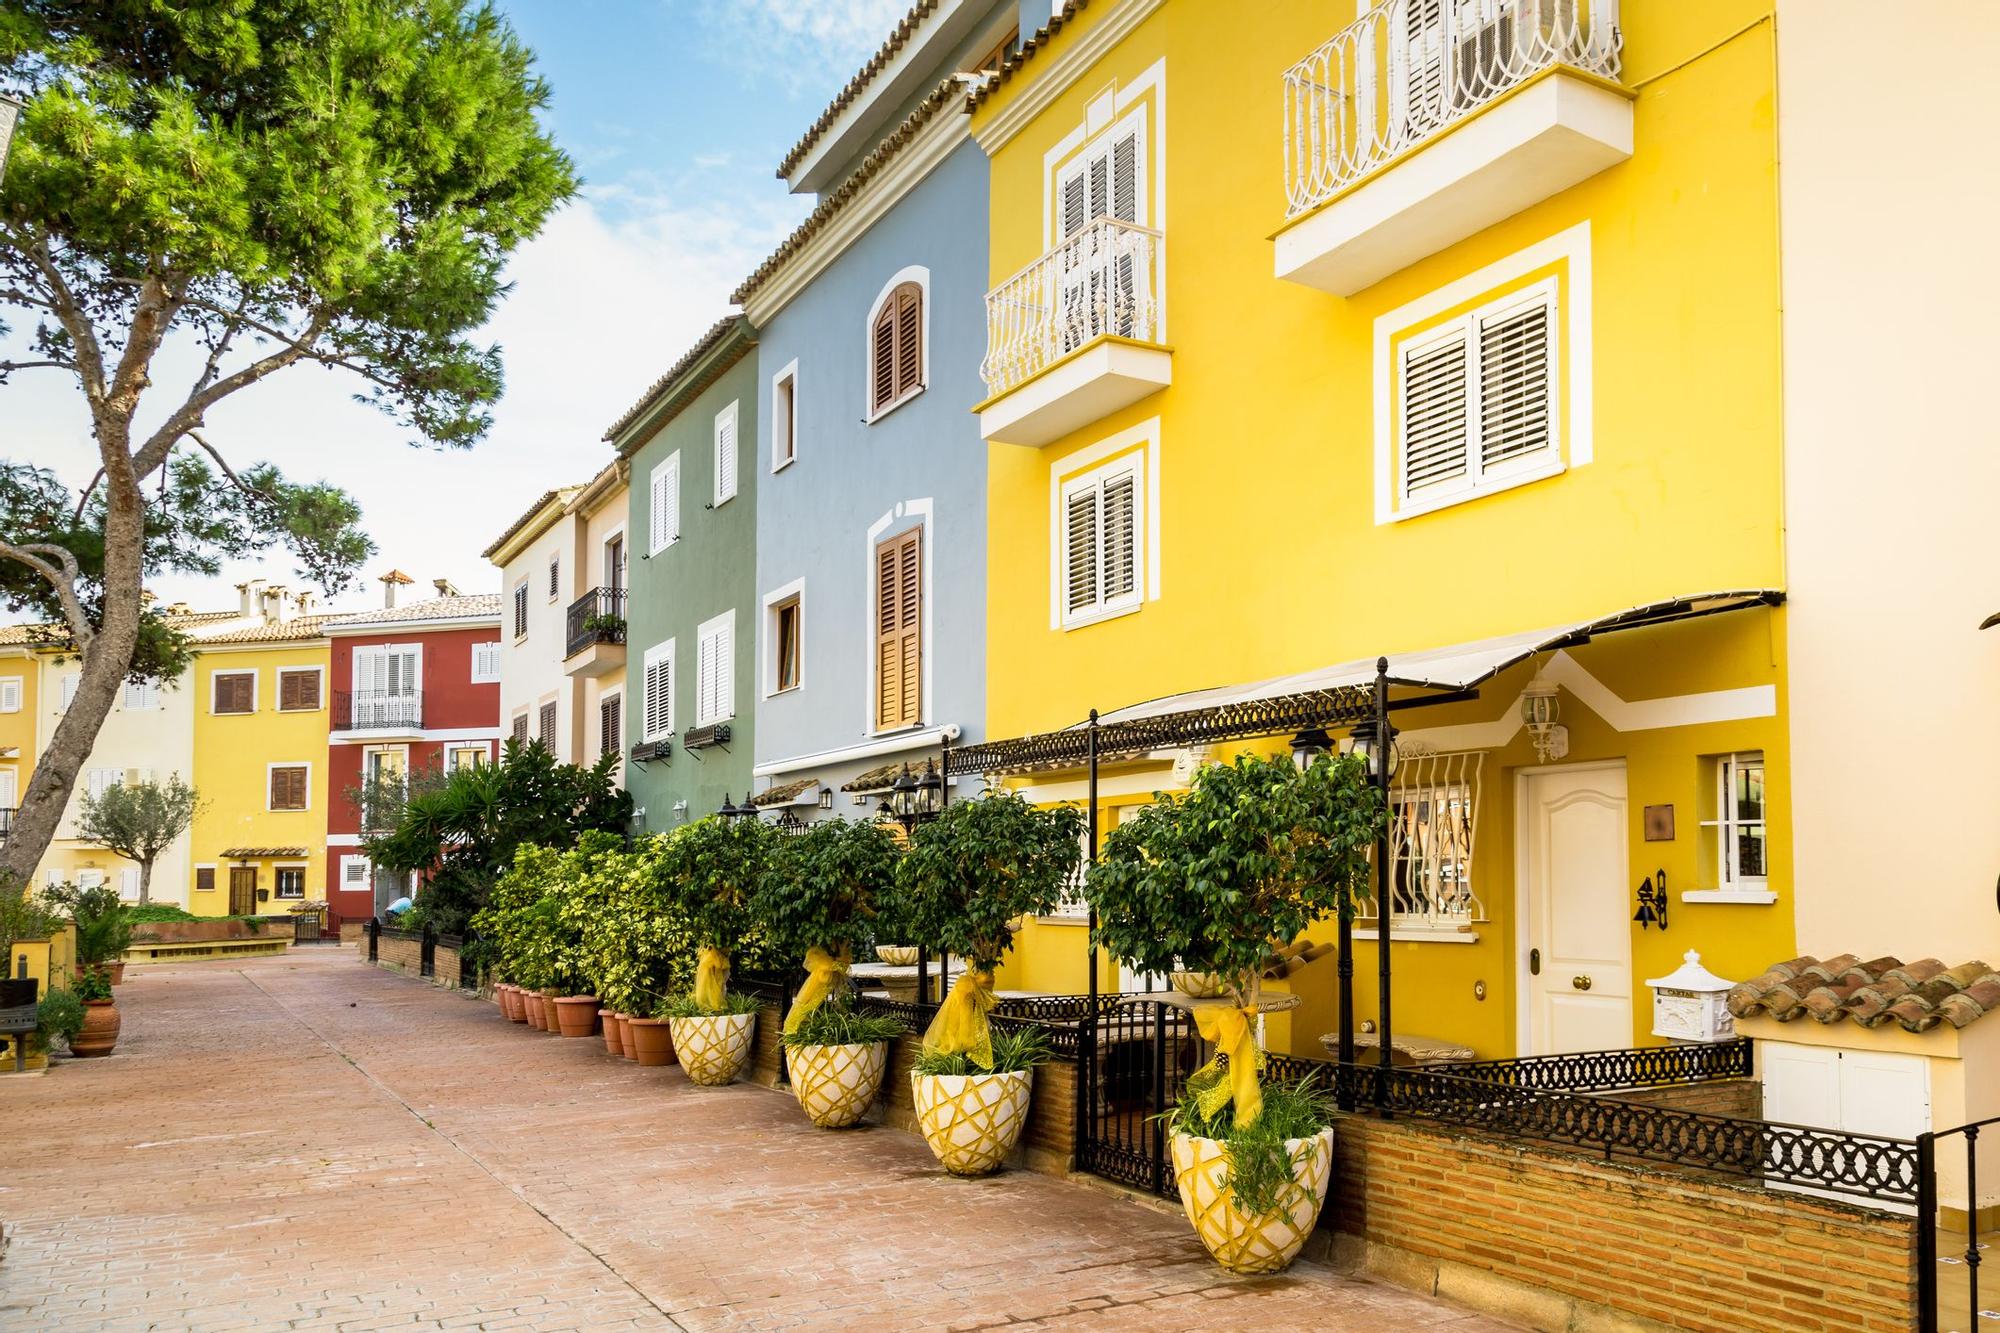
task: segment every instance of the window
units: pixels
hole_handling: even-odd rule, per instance
[[[403,747],[370,749],[364,752],[364,778],[370,785],[391,781],[399,781],[405,775],[407,754]]]
[[[447,747],[445,753],[445,767],[447,774],[464,768],[477,768],[487,763],[490,757],[487,745],[483,742],[474,744],[455,744]]]
[[[349,891],[366,891],[370,888],[371,868],[368,857],[356,855],[343,855],[340,859],[340,888]]]
[[[1061,554],[1064,624],[1073,625],[1134,609],[1142,602],[1137,552],[1142,548],[1140,508],[1140,459],[1135,454],[1066,482],[1063,489]]]
[[[559,599],[560,587],[560,555],[551,555],[548,562],[547,571],[547,598],[549,602],[555,602]]]
[[[23,703],[23,677],[6,677],[0,679],[0,712],[9,713],[22,711]]]
[[[598,755],[619,755],[622,751],[622,694],[608,694],[601,697],[599,703],[599,722]]]
[[[1129,243],[1131,234],[1109,229],[1095,238],[1064,246],[1060,270],[1061,352],[1068,353],[1102,335],[1147,336],[1149,330],[1141,325],[1138,284],[1145,279]],[[1066,241],[1079,236],[1103,217],[1141,223],[1144,200],[1143,110],[1100,135],[1057,173],[1061,233]]]
[[[675,641],[670,639],[647,650],[643,663],[642,731],[644,740],[650,742],[671,736],[675,730],[672,697],[674,669]]]
[[[676,451],[654,467],[650,475],[649,500],[649,554],[657,554],[678,540],[680,503],[679,471],[680,454]]]
[[[603,556],[603,575],[601,587],[614,593],[623,589],[626,570],[624,533],[621,529],[605,539],[602,550]]]
[[[1405,753],[1396,769],[1389,797],[1391,927],[1396,932],[1465,932],[1472,923],[1490,919],[1478,894],[1474,865],[1485,754],[1479,751]]]
[[[277,674],[279,696],[278,711],[317,711],[322,705],[322,677],[319,668],[280,669]]]
[[[196,867],[194,888],[198,892],[213,892],[216,887],[216,867],[212,865],[205,865]]]
[[[1718,887],[1725,892],[1762,893],[1768,891],[1767,802],[1764,755],[1754,752],[1724,756],[1716,760],[1716,819],[1702,821],[1705,828],[1715,829],[1718,869]]]
[[[306,866],[280,866],[275,868],[275,885],[274,896],[279,899],[304,899],[305,892]]]
[[[216,672],[212,677],[212,714],[248,714],[256,711],[256,672]]]
[[[309,787],[310,765],[273,764],[268,769],[268,809],[272,811],[303,811],[309,809]]]
[[[123,691],[123,708],[129,711],[149,711],[159,708],[159,683],[149,678],[138,681],[126,680]]]
[[[876,676],[875,724],[879,731],[920,725],[922,713],[921,578],[922,528],[917,528],[877,545],[875,556],[876,602],[875,606]]]
[[[738,403],[732,402],[715,416],[713,429],[714,475],[712,505],[717,507],[733,498],[737,494],[738,482],[737,436]]]
[[[870,331],[870,417],[878,416],[923,389],[923,296],[920,284],[906,281],[893,289],[881,305]]]
[[[558,704],[555,700],[550,700],[542,703],[539,710],[538,735],[539,742],[552,753],[557,749]]]
[[[797,362],[793,361],[773,379],[771,412],[772,426],[771,470],[775,473],[795,461],[797,450]]]
[[[124,777],[124,770],[119,768],[93,768],[88,771],[86,791],[91,799],[100,799],[109,788],[122,785]]]
[[[1009,29],[1004,37],[994,46],[966,66],[967,72],[982,73],[998,73],[1018,43],[1019,31],[1017,26]]]
[[[61,687],[61,708],[66,711],[72,704],[80,682],[80,675],[69,675],[63,679]]]
[[[529,738],[530,722],[528,712],[524,711],[514,715],[512,722],[512,737],[517,743],[526,744]]]
[[[696,726],[706,726],[728,720],[734,716],[733,691],[733,636],[734,610],[702,623],[697,632],[697,671]]]
[[[476,643],[472,649],[471,683],[497,683],[501,677],[501,644],[497,642]]]
[[[421,649],[416,646],[387,646],[358,649],[355,654],[355,689],[359,693],[380,698],[411,698],[417,695],[421,669]]]
[[[516,640],[522,639],[528,633],[528,583],[524,578],[514,586],[512,597],[513,619],[513,635]]]
[[[771,606],[772,672],[771,690],[778,692],[797,688],[801,682],[801,599],[795,594]]]
[[[1514,293],[1406,342],[1397,361],[1401,408],[1398,448],[1399,494],[1403,501],[1462,498],[1518,482],[1526,474],[1542,474],[1557,461],[1556,357],[1557,349],[1555,286],[1548,281],[1526,291]]]

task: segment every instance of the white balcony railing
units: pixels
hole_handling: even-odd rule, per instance
[[[1618,76],[1622,37],[1618,24],[1618,0],[1384,0],[1284,74],[1284,146],[1288,217],[1311,210],[1392,157],[1436,135],[1543,69],[1566,65],[1611,79]]]
[[[987,294],[988,344],[980,369],[990,395],[1005,393],[1090,341],[1106,334],[1149,342],[1157,337],[1160,231],[1105,215],[1091,223],[995,287]]]

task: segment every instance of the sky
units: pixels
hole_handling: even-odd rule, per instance
[[[578,165],[584,188],[509,264],[511,291],[480,338],[502,348],[507,386],[488,437],[468,452],[412,448],[407,431],[351,397],[358,386],[342,372],[297,365],[233,397],[211,413],[205,436],[236,464],[270,460],[293,479],[331,481],[357,498],[377,550],[335,608],[377,605],[376,574],[400,567],[428,594],[431,580],[448,577],[463,592],[499,590],[499,572],[479,555],[542,491],[590,479],[612,456],[603,432],[719,317],[730,310],[728,294],[806,214],[811,200],[790,195],[775,173],[778,161],[907,10],[909,0],[498,0],[553,89],[545,124]],[[48,466],[79,486],[95,471],[96,453],[80,392],[64,371],[33,371],[0,388],[0,456]],[[279,549],[212,580],[168,575],[148,582],[163,599],[217,609],[234,603],[233,584],[253,576],[303,587],[285,552]],[[201,365],[189,349],[169,347],[156,362],[153,395],[183,394]]]

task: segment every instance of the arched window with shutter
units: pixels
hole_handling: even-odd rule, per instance
[[[871,420],[923,390],[926,364],[924,300],[927,275],[922,269],[907,269],[897,275],[878,298],[870,317],[868,332],[868,414]]]

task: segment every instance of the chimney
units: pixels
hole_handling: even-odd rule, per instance
[[[302,589],[293,598],[297,615],[302,618],[309,617],[315,613],[317,602],[316,594],[309,589]]]
[[[239,615],[245,619],[260,614],[260,595],[265,581],[260,578],[253,578],[243,583],[236,585],[239,592]]]
[[[190,604],[184,601],[177,601],[166,607],[165,614],[169,616],[185,616],[193,613]]]
[[[394,609],[397,605],[399,587],[415,583],[411,577],[399,569],[393,569],[379,577],[384,586],[384,609]]]
[[[439,597],[455,597],[459,595],[459,591],[453,583],[447,578],[438,578],[433,580],[433,585]]]
[[[266,624],[283,624],[289,621],[291,613],[291,604],[286,588],[282,585],[271,585],[264,588],[261,593],[261,613]]]

